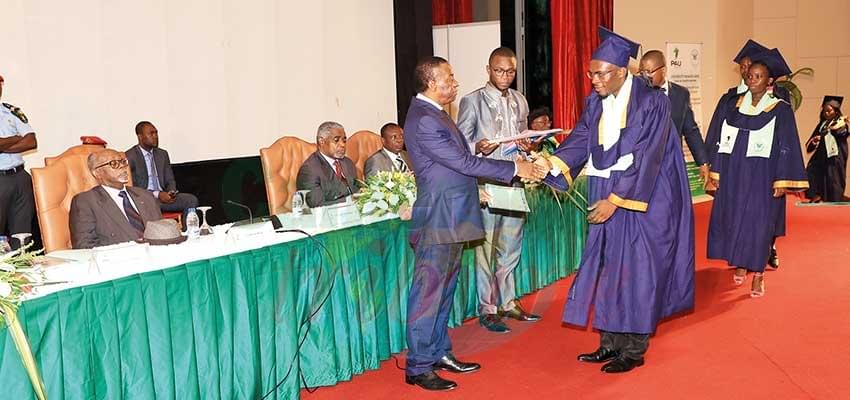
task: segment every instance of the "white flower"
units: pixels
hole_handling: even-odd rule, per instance
[[[396,194],[392,193],[387,199],[390,205],[395,206],[397,205],[400,199],[400,197]]]
[[[384,199],[384,195],[383,192],[377,190],[372,193],[371,200],[382,200]]]
[[[3,261],[11,258],[17,256],[20,251],[19,249],[14,251],[3,254],[0,254],[0,261]]]
[[[383,200],[379,200],[376,204],[379,209],[383,210],[387,210],[389,207],[389,206],[387,202]]]
[[[0,263],[0,271],[11,272],[15,272],[16,269],[15,269],[14,265],[6,263]]]
[[[363,207],[362,213],[364,214],[368,214],[375,210],[376,206],[376,204],[372,202],[367,202]]]
[[[392,181],[387,181],[385,185],[386,188],[391,190],[397,185]]]
[[[12,287],[8,282],[4,282],[0,281],[0,298],[4,298],[8,297],[11,293],[12,291]]]

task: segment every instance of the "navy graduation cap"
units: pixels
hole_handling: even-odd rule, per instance
[[[777,48],[774,48],[769,50],[761,52],[752,56],[751,57],[752,62],[760,62],[765,64],[768,68],[770,72],[770,77],[774,79],[791,74],[791,71],[785,60]]]
[[[746,57],[750,58],[752,61],[752,57],[757,54],[768,50],[768,48],[751,39],[749,39],[742,48],[736,56],[733,61],[740,64],[741,60]]]
[[[835,109],[840,111],[840,108],[843,102],[843,96],[838,96],[828,95],[824,97],[822,105],[829,105]]]
[[[600,40],[600,44],[592,55],[591,59],[595,60],[604,61],[622,67],[627,67],[629,62],[630,57],[637,59],[638,52],[640,44],[632,41],[624,37],[601,26],[598,26],[598,33]]]

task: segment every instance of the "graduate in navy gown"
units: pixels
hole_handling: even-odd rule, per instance
[[[843,97],[837,96],[825,96],[820,116],[820,121],[806,144],[807,152],[813,153],[807,165],[808,179],[810,186],[806,196],[813,202],[837,202],[842,201],[845,190],[846,180],[846,170],[848,154],[848,133],[847,118],[841,114],[840,107],[843,101]]]
[[[746,83],[749,68],[752,63],[752,57],[770,49],[749,38],[733,60],[738,66],[741,77],[740,83],[736,86],[731,87],[719,100],[709,126],[722,123],[722,120],[718,120],[723,114],[729,102],[735,103],[741,95],[749,89]],[[708,130],[705,145],[709,160],[713,159],[719,144],[719,130],[712,131]],[[790,93],[782,87],[771,85],[768,89],[768,93],[786,101],[790,101]],[[772,242],[768,260],[768,265],[774,268],[779,268],[779,258],[776,250],[775,237]],[[785,207],[784,202],[779,212],[782,216],[777,218],[780,224],[775,227],[777,236],[785,236]],[[706,193],[713,194],[716,190],[708,177],[703,175],[703,179]]]
[[[594,53],[587,72],[595,92],[586,98],[582,115],[571,134],[548,159],[540,158],[538,162],[549,164],[550,174],[543,182],[558,190],[566,190],[584,166],[588,169],[589,231],[578,274],[569,293],[562,320],[570,324],[587,326],[591,306],[594,310],[593,325],[601,334],[600,346],[595,352],[579,355],[579,361],[605,363],[601,370],[608,373],[625,372],[643,364],[650,336],[661,319],[692,308],[694,300],[694,237],[691,198],[679,136],[672,124],[669,98],[642,78],[632,76],[627,69],[629,57],[637,57],[638,45],[600,27],[601,44]]]
[[[730,101],[737,101],[738,96],[746,92],[748,89],[746,82],[748,70],[752,62],[752,57],[758,54],[769,50],[768,48],[753,40],[749,39],[740,50],[733,60],[738,66],[741,77],[741,80],[739,84],[730,88],[721,96],[710,123],[714,123],[718,115],[717,111],[722,109],[721,105],[728,103]],[[716,151],[719,138],[706,136],[706,143],[709,158],[713,157]],[[789,101],[790,94],[784,88],[776,87],[771,88],[776,97]]]
[[[764,296],[764,272],[774,237],[784,235],[785,195],[787,191],[808,188],[793,110],[787,102],[769,94],[767,89],[777,78],[791,72],[777,48],[753,56],[747,79],[748,91],[738,96],[736,101],[727,103],[709,129],[710,134],[719,138],[719,145],[712,161],[710,174],[711,184],[717,188],[711,214],[708,236],[708,258],[725,260],[736,269],[733,280],[738,285],[743,284],[748,271],[754,272],[751,290],[751,297]]]

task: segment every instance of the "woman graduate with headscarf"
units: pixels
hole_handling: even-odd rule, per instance
[[[813,153],[806,168],[810,187],[806,195],[813,202],[835,202],[842,201],[846,183],[846,171],[848,152],[848,134],[847,117],[841,115],[840,107],[844,97],[834,96],[825,96],[820,116],[820,121],[806,144],[807,152]]]
[[[777,48],[753,56],[753,62],[749,69],[747,79],[748,90],[724,106],[722,117],[713,122],[708,131],[719,139],[719,145],[711,163],[710,179],[717,188],[710,219],[708,246],[708,258],[723,259],[736,268],[733,280],[737,285],[742,285],[748,272],[754,272],[750,295],[760,297],[765,294],[764,273],[774,237],[784,235],[784,211],[786,191],[808,188],[793,110],[789,103],[767,93],[776,78],[789,74],[790,70]]]

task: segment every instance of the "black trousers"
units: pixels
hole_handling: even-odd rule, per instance
[[[617,351],[626,358],[635,360],[642,359],[648,348],[649,342],[649,334],[624,333],[600,331],[600,346],[609,349]]]
[[[0,175],[0,233],[16,234],[17,233],[32,233],[32,226],[34,214],[34,203],[31,177],[25,170],[19,172],[11,175]]]

